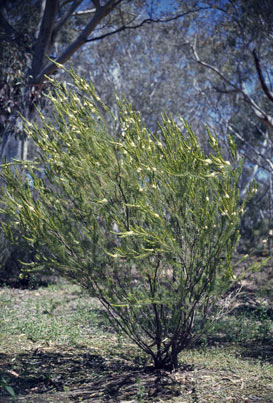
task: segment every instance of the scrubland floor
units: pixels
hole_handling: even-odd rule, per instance
[[[179,370],[171,373],[166,371],[152,371],[151,364],[133,344],[121,335],[114,332],[98,302],[88,296],[78,286],[64,282],[32,290],[27,290],[4,287],[0,289],[0,402],[100,402],[192,402],[196,403],[229,402],[273,402],[273,343],[272,268],[268,265],[261,273],[252,275],[244,281],[242,293],[238,298],[235,309],[226,317],[217,323],[200,345],[193,349],[181,353]]]

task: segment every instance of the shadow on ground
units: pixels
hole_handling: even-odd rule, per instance
[[[150,367],[142,368],[133,365],[129,365],[112,357],[108,359],[96,354],[92,354],[84,348],[69,348],[65,350],[56,351],[56,346],[53,352],[49,347],[38,349],[32,352],[9,357],[6,353],[0,355],[1,376],[5,378],[16,394],[18,402],[53,402],[88,401],[92,402],[139,401],[144,398],[153,401],[160,397],[164,402],[181,394],[181,384],[169,373],[164,371],[154,372]],[[194,394],[194,386],[191,381],[183,385],[184,390]],[[4,403],[12,401],[3,390],[0,394],[0,401]],[[181,373],[186,374],[194,369],[190,365],[180,369]]]
[[[240,355],[242,358],[251,359],[257,359],[261,361],[261,365],[268,362],[268,363],[273,364],[273,344],[267,343],[250,343],[248,344],[242,345]]]
[[[61,348],[43,346],[27,353],[19,354],[0,354],[0,379],[4,378],[13,389],[16,396],[16,402],[30,403],[69,402],[116,402],[131,403],[142,402],[204,402],[202,396],[207,395],[210,390],[212,398],[211,402],[219,402],[223,400],[214,397],[215,387],[215,371],[209,370],[207,366],[197,364],[196,366],[186,365],[180,367],[178,371],[172,373],[165,371],[152,371],[151,367],[143,368],[132,362],[122,360],[112,356],[101,356],[84,347],[79,346],[75,347]],[[247,346],[242,350],[242,354],[246,359],[262,356],[258,346]],[[269,388],[263,387],[263,398],[257,394],[248,396],[248,402],[271,401],[263,399],[272,395]],[[0,403],[9,403],[13,401],[6,391],[0,390]],[[273,349],[268,346],[259,346],[268,352],[263,357],[272,362]],[[246,401],[241,399],[242,391],[238,390],[236,385],[236,403]],[[228,391],[228,387],[239,380],[229,379],[229,375],[224,386]],[[212,383],[207,383],[210,378]]]

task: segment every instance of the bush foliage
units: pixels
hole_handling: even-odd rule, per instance
[[[211,154],[205,155],[190,127],[183,120],[179,124],[165,115],[157,133],[151,133],[145,128],[138,113],[126,102],[118,100],[119,116],[113,116],[96,94],[93,87],[72,71],[68,71],[74,82],[72,91],[64,84],[52,80],[52,91],[49,97],[55,107],[52,119],[47,121],[41,113],[41,127],[26,122],[27,132],[40,151],[39,158],[31,162],[15,162],[2,166],[1,177],[5,181],[6,191],[3,199],[5,214],[19,227],[28,243],[36,248],[36,267],[42,266],[52,267],[67,278],[74,279],[100,300],[112,321],[152,358],[156,368],[175,368],[178,364],[178,354],[204,332],[219,299],[232,283],[231,256],[239,237],[238,226],[243,207],[239,205],[239,192],[238,183],[241,170],[236,161],[236,155],[232,141],[229,148],[235,160],[231,163],[223,158],[217,140],[208,132]],[[7,224],[4,229],[10,237],[10,228]],[[120,127],[115,135],[113,126]]]
[[[0,229],[0,285],[25,286],[30,284],[30,280],[32,276],[24,275],[24,265],[20,262],[32,262],[33,249],[27,243],[21,234],[18,226],[13,226],[12,230],[12,235],[14,242],[7,238],[1,226]],[[2,215],[1,219],[6,225],[9,219],[10,218]]]

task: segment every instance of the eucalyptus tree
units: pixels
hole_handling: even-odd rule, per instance
[[[62,63],[68,60],[85,42],[88,37],[102,21],[116,9],[121,7],[122,0],[111,0],[103,2],[97,1],[87,3],[80,0],[62,1],[42,0],[30,1],[1,1],[0,9],[1,57],[1,78],[2,82],[1,91],[1,122],[2,126],[1,135],[2,139],[0,156],[16,157],[26,159],[28,152],[28,142],[22,126],[22,120],[19,114],[23,115],[32,121],[35,113],[35,106],[41,96],[41,92],[44,86],[45,75],[53,74],[57,69],[57,65],[49,61],[48,56],[53,57]]]
[[[45,88],[45,77],[56,73],[59,66],[47,58],[50,57],[59,63],[65,63],[82,47],[88,42],[102,39],[128,29],[136,29],[141,26],[153,22],[158,22],[162,18],[168,19],[179,18],[194,11],[195,7],[190,8],[186,6],[179,14],[174,7],[170,10],[160,6],[160,2],[140,0],[133,2],[129,0],[98,0],[94,1],[74,0],[65,1],[61,0],[35,0],[31,1],[5,0],[0,5],[1,75],[1,88],[0,92],[1,110],[1,143],[0,156],[14,157],[26,159],[28,155],[28,139],[23,131],[21,114],[31,120],[36,118],[35,106],[44,99],[41,95]],[[40,103],[40,108],[45,105]]]

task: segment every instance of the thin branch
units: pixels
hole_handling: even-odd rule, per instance
[[[192,48],[194,55],[196,59],[197,63],[211,70],[219,76],[223,81],[234,89],[239,92],[242,92],[242,89],[237,86],[224,76],[216,67],[205,62],[201,60],[197,52],[197,48],[196,50],[197,44],[197,36],[195,36],[195,37]]]
[[[94,14],[96,11],[95,7],[94,9],[82,10],[75,12],[71,15],[75,16],[81,16],[85,15]]]
[[[165,23],[177,20],[178,19],[195,12],[198,12],[204,10],[211,9],[211,7],[199,7],[201,8],[194,9],[178,15],[164,19],[160,19],[148,18],[143,20],[143,21],[136,25],[130,26],[132,25],[123,25],[117,29],[112,31],[93,38],[87,39],[86,42],[91,42],[101,40],[107,37],[118,33],[126,30],[137,29],[141,27],[146,24],[159,23]]]
[[[273,172],[273,164],[271,160],[267,157],[266,158],[265,153],[267,150],[267,144],[269,140],[268,135],[266,136],[262,145],[262,150],[263,151],[259,152],[256,147],[253,146],[242,137],[230,124],[228,124],[228,128],[242,143],[246,145],[248,149],[252,150],[253,153],[256,154],[257,158],[256,163],[260,168],[261,166],[261,159],[268,164],[270,169],[269,169],[264,166],[261,167],[269,172]],[[250,157],[246,155],[247,158],[250,159]]]
[[[261,86],[264,92],[270,101],[273,102],[273,94],[269,89],[265,81],[262,71],[259,58],[258,57],[255,48],[252,52],[252,53],[254,60],[256,69]]]
[[[196,48],[197,40],[196,36],[192,48],[197,63],[203,66],[212,71],[221,78],[221,80],[230,86],[234,90],[242,95],[244,100],[250,105],[257,118],[261,121],[271,129],[273,129],[273,118],[269,115],[258,105],[256,103],[249,95],[245,88],[244,84],[240,87],[235,84],[224,75],[219,69],[212,65],[201,60],[197,52]]]
[[[230,94],[239,93],[240,91],[240,90],[235,88],[231,89],[227,90],[229,89],[223,89],[216,86],[212,85],[212,88],[218,92],[218,93],[225,94]]]

